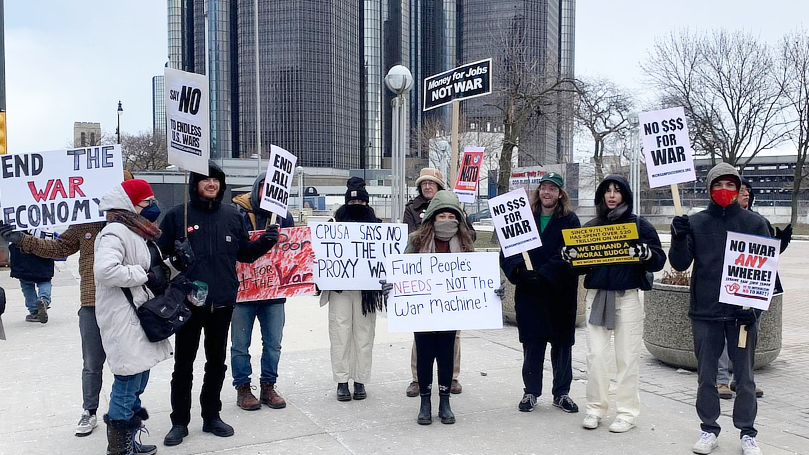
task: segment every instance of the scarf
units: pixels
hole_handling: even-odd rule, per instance
[[[615,302],[616,292],[623,296],[624,291],[615,291],[598,289],[595,298],[591,307],[591,312],[588,322],[593,325],[602,326],[609,330],[614,330],[615,326],[616,316]],[[613,222],[619,219],[629,210],[629,206],[625,203],[621,203],[619,206],[607,213],[607,220]]]
[[[120,209],[112,209],[107,211],[107,222],[112,223],[121,223],[144,239],[154,241],[161,235],[160,229],[154,224],[142,216],[134,212]]]
[[[607,219],[610,221],[615,221],[619,219],[626,213],[629,208],[627,204],[622,202],[619,206],[607,213]]]

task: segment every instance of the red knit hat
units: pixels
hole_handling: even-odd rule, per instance
[[[121,185],[133,204],[135,206],[147,198],[155,195],[149,183],[144,180],[138,179],[124,180]]]

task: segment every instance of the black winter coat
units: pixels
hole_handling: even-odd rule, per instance
[[[236,208],[229,204],[221,204],[226,188],[224,172],[214,163],[209,162],[209,175],[220,180],[220,192],[214,200],[201,199],[197,192],[198,183],[208,177],[192,172],[189,187],[188,224],[184,224],[184,209],[182,204],[171,209],[159,225],[163,233],[157,242],[163,254],[167,255],[174,251],[174,241],[187,237],[195,256],[195,261],[184,274],[190,281],[199,280],[208,284],[209,292],[206,303],[217,307],[234,306],[239,284],[235,267],[236,261],[245,262],[252,262],[266,253],[274,245],[262,239],[251,242],[242,216]]]
[[[33,254],[23,253],[16,244],[9,244],[11,277],[23,280],[37,282],[43,282],[51,280],[54,275],[54,259],[43,258]],[[32,230],[27,232],[37,238],[43,238],[52,239],[55,237],[53,233],[39,230]]]
[[[734,203],[724,208],[710,201],[707,209],[689,217],[691,233],[683,239],[672,238],[669,259],[673,268],[682,271],[688,269],[693,260],[694,265],[691,277],[689,316],[693,319],[730,321],[735,320],[735,311],[740,307],[718,302],[722,275],[727,232],[731,231],[770,237],[770,233],[765,219],[757,213],[742,209],[738,203]]]
[[[526,269],[522,254],[505,258],[501,251],[500,260],[501,266],[509,281],[516,285],[515,296],[515,305],[520,342],[525,342],[536,338],[547,339],[555,342],[573,345],[575,340],[575,323],[577,307],[577,298],[578,276],[561,257],[561,250],[563,244],[562,229],[580,228],[580,222],[575,213],[571,212],[562,218],[552,217],[541,235],[542,247],[528,251],[533,267],[543,279],[544,288],[539,289],[521,280],[520,271]],[[538,228],[541,224],[538,213],[535,217]]]

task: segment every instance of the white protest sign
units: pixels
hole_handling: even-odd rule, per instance
[[[725,303],[764,310],[768,310],[774,291],[780,248],[780,239],[733,232],[728,232],[727,237],[719,301]]]
[[[166,67],[164,71],[167,138],[168,162],[184,169],[205,175],[209,173],[210,139],[210,126],[209,93],[208,77],[205,75],[187,72]]]
[[[639,126],[650,189],[673,184],[695,181],[696,177],[693,156],[685,113],[682,107],[642,113],[639,114]]]
[[[295,155],[275,145],[271,145],[271,152],[266,174],[260,205],[261,209],[277,214],[282,217],[286,217],[287,213],[288,201],[294,172],[297,159]]]
[[[315,274],[315,282],[321,290],[381,290],[379,280],[386,277],[385,259],[389,256],[404,253],[407,244],[408,230],[406,224],[398,223],[326,222],[328,223],[309,223],[312,245],[315,256],[314,270]]]
[[[0,190],[3,212],[2,221],[18,230],[71,225],[105,220],[105,214],[99,210],[100,199],[115,185],[123,181],[123,165],[120,145],[110,145],[31,153],[0,155]]]
[[[389,257],[387,262],[388,282],[393,284],[387,303],[389,332],[408,332],[485,329],[498,329],[503,327],[502,304],[494,292],[500,285],[500,276],[498,254],[494,252],[480,253],[451,253],[409,254]]]
[[[489,208],[502,250],[505,257],[509,257],[522,252],[531,250],[542,246],[540,237],[533,214],[530,207],[529,200],[524,188],[519,188],[515,190],[488,200]]]

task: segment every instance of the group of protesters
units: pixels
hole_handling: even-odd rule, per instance
[[[264,404],[277,409],[287,405],[275,388],[284,322],[284,299],[235,303],[239,283],[235,262],[252,262],[267,253],[279,240],[279,228],[294,225],[291,215],[272,223],[274,216],[258,207],[265,175],[257,176],[251,192],[235,197],[232,204],[223,201],[226,190],[225,173],[211,161],[207,175],[191,173],[188,203],[172,207],[157,226],[160,209],[149,183],[129,176],[102,198],[100,208],[106,212],[106,223],[73,225],[59,238],[38,238],[2,224],[0,234],[23,253],[54,259],[80,252],[81,304],[79,319],[84,364],[82,372],[83,410],[75,435],[86,436],[97,426],[102,364],[106,361],[114,377],[106,421],[109,454],[155,454],[157,446],[142,444],[137,436],[149,416],[140,399],[148,382],[150,368],[174,355],[174,368],[171,384],[171,427],[163,442],[169,447],[184,442],[191,421],[193,364],[204,332],[205,369],[200,400],[203,431],[222,437],[234,435],[234,428],[221,420],[221,390],[225,379],[228,332],[231,336],[231,366],[238,407],[254,411]],[[518,411],[531,412],[542,394],[544,355],[550,343],[553,406],[571,414],[580,411],[570,395],[579,275],[584,275],[587,346],[587,377],[584,428],[594,430],[609,413],[610,355],[614,355],[617,369],[615,395],[616,415],[608,430],[622,434],[634,428],[640,413],[639,372],[644,314],[641,290],[651,290],[652,273],[662,270],[667,259],[654,225],[631,211],[633,195],[625,178],[612,174],[598,184],[595,194],[596,215],[585,227],[629,223],[637,225],[638,236],[627,252],[638,262],[573,267],[578,248],[565,245],[562,230],[582,227],[571,206],[562,175],[552,172],[545,174],[531,194],[531,206],[543,245],[522,255],[500,258],[500,266],[513,285],[518,328],[524,354],[522,372],[524,388]],[[707,210],[673,218],[669,262],[678,271],[693,267],[690,307],[699,379],[696,407],[703,431],[692,451],[707,455],[718,444],[721,382],[716,381],[723,350],[733,364],[736,394],[732,422],[740,430],[744,455],[761,454],[755,442],[756,390],[752,368],[761,312],[718,302],[726,232],[731,231],[780,238],[783,251],[792,236],[789,229],[773,232],[765,218],[750,210],[752,192],[732,166],[720,163],[709,172],[705,183],[711,198]],[[338,401],[363,400],[368,394],[365,385],[370,381],[376,314],[383,309],[392,284],[382,281],[382,290],[323,290],[320,305],[327,305],[331,363]],[[441,171],[423,168],[416,182],[418,196],[407,205],[403,218],[410,231],[406,253],[461,253],[474,251],[475,232],[454,192],[448,191]],[[446,425],[456,422],[448,398],[460,392],[460,335],[454,331],[416,332],[411,353],[411,379],[405,395],[421,399],[416,423],[424,425],[432,423],[431,393],[436,362],[440,421]],[[184,299],[200,290],[198,283],[209,284],[202,306],[188,302],[189,318],[176,333],[173,348],[168,340],[150,342],[137,320],[136,308],[178,286]],[[362,179],[355,177],[348,180],[344,204],[334,213],[333,222],[379,223]],[[259,398],[252,393],[249,347],[256,318],[261,326],[262,348]],[[31,320],[47,313],[50,297],[29,303]],[[739,325],[747,326],[747,348],[739,348]],[[264,231],[252,241],[248,231]],[[503,286],[495,291],[502,298]]]

